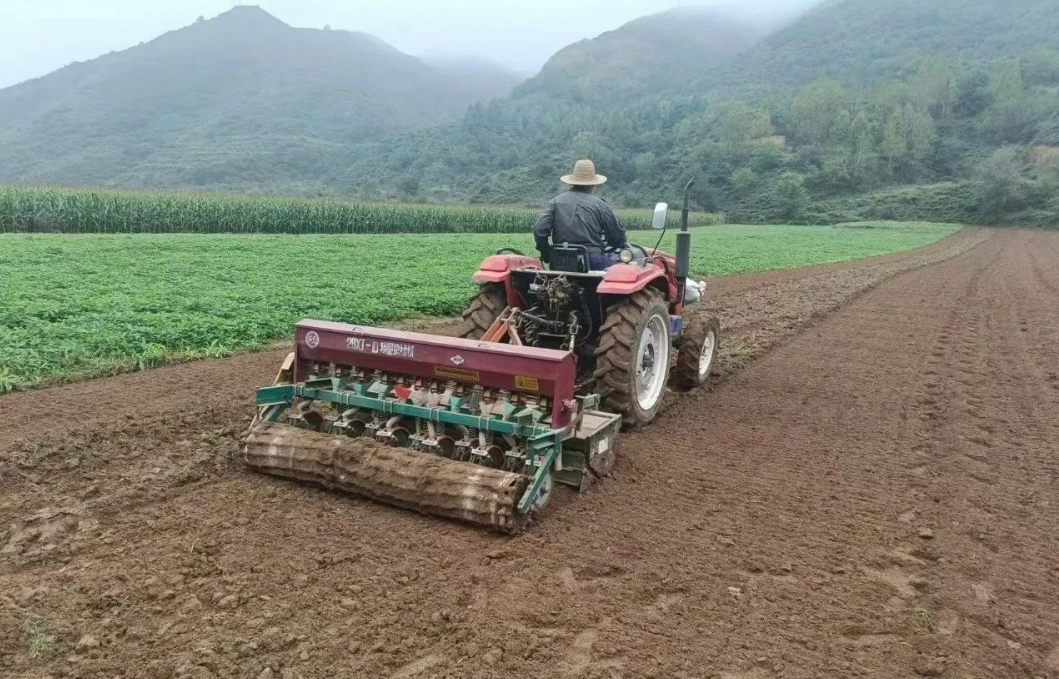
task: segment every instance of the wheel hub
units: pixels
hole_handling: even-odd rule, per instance
[[[638,351],[636,382],[636,399],[640,409],[649,410],[656,405],[663,391],[668,360],[668,330],[660,317],[651,317],[641,335]]]
[[[648,345],[645,349],[640,368],[641,374],[652,369],[654,365],[654,345]]]
[[[699,373],[702,378],[708,376],[711,370],[716,346],[716,334],[711,329],[707,334],[700,352],[699,363]]]

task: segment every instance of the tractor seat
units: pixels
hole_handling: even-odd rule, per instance
[[[551,270],[573,273],[588,273],[590,269],[589,255],[587,247],[580,245],[575,245],[567,243],[553,245],[550,252],[549,263]]]

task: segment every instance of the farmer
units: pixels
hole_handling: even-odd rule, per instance
[[[593,194],[593,189],[607,181],[606,176],[596,174],[594,164],[591,160],[584,159],[576,162],[572,173],[561,177],[561,181],[570,187],[569,191],[562,193],[548,202],[534,228],[534,234],[536,246],[545,262],[549,261],[550,248],[549,237],[556,243],[566,243],[585,246],[588,251],[589,263],[591,270],[602,270],[617,262],[616,257],[609,256],[604,252],[609,248],[620,248],[626,246],[626,235],[623,227],[619,225],[612,209],[605,201]]]

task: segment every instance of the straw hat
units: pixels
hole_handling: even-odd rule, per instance
[[[593,160],[583,159],[576,161],[572,174],[563,175],[560,179],[564,184],[575,186],[597,186],[607,182],[607,177],[602,175],[596,174]]]

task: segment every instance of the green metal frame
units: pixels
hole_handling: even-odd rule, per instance
[[[555,430],[537,423],[535,418],[526,417],[509,420],[474,415],[458,411],[466,399],[451,399],[448,408],[418,406],[392,398],[383,398],[391,391],[385,383],[368,384],[331,377],[309,379],[306,383],[276,385],[259,388],[256,393],[256,402],[263,420],[276,421],[293,402],[294,398],[323,401],[342,406],[362,408],[379,412],[517,436],[527,441],[527,468],[532,474],[530,483],[517,505],[517,510],[524,515],[530,511],[543,483],[562,453],[563,429]]]

